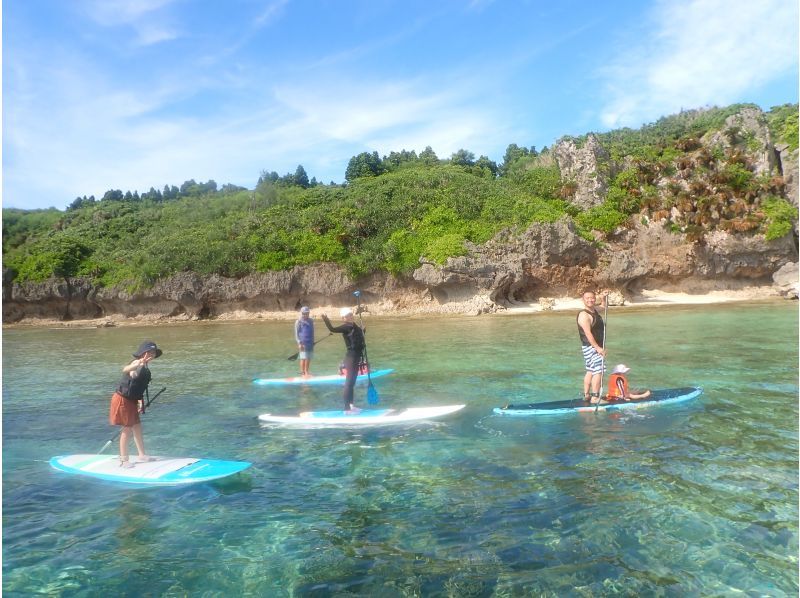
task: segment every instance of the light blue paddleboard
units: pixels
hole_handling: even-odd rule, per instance
[[[262,386],[306,385],[344,384],[345,376],[334,374],[336,375],[313,376],[306,378],[300,376],[285,378],[257,378],[253,380],[254,384]],[[372,379],[387,375],[395,370],[390,368],[371,371],[369,375]],[[357,375],[356,382],[363,382],[368,380],[367,374]]]
[[[315,411],[303,412],[296,416],[281,416],[269,414],[260,415],[258,419],[264,423],[273,423],[289,425],[318,427],[325,426],[353,427],[399,423],[427,419],[449,414],[462,409],[465,405],[454,405],[397,409],[364,409],[354,413],[342,411]]]
[[[167,486],[182,485],[208,481],[226,477],[242,471],[250,467],[252,463],[241,461],[230,461],[190,458],[153,457],[153,461],[141,463],[131,456],[134,466],[130,468],[120,467],[118,455],[83,454],[53,457],[49,464],[57,470],[68,473],[87,476],[105,480],[140,486]]]
[[[556,415],[568,413],[604,411],[612,411],[628,409],[638,409],[652,406],[678,403],[694,399],[702,394],[702,389],[697,387],[686,387],[682,388],[655,390],[651,392],[651,396],[645,399],[632,401],[618,401],[594,405],[585,400],[579,399],[511,405],[493,410],[495,414],[510,416]]]

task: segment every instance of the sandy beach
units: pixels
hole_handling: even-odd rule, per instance
[[[468,316],[497,317],[561,311],[579,310],[583,307],[580,297],[551,297],[541,298],[536,302],[497,306],[484,296],[475,296],[466,301],[441,304],[434,302],[418,302],[401,306],[389,301],[365,304],[364,314],[381,317],[451,317]],[[760,301],[787,301],[775,286],[753,286],[730,290],[714,290],[698,293],[681,292],[672,290],[645,290],[633,297],[626,298],[613,290],[609,295],[609,306],[617,308],[653,308],[667,306],[719,304],[733,302]],[[253,312],[238,310],[221,313],[212,318],[202,320],[185,315],[167,317],[151,314],[128,318],[116,314],[100,318],[65,321],[53,319],[28,318],[17,323],[3,324],[3,328],[35,327],[68,328],[94,328],[124,326],[149,326],[161,324],[197,323],[205,321],[233,321],[294,320],[297,314],[292,311],[267,311]],[[312,306],[312,315],[318,316],[324,313],[333,319],[337,318],[340,305]]]

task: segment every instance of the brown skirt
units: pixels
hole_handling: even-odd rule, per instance
[[[112,397],[110,405],[109,422],[112,425],[119,425],[127,427],[140,423],[140,418],[138,410],[139,401],[131,400],[125,398],[116,391]]]

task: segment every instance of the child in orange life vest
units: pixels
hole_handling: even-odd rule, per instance
[[[606,400],[611,401],[618,401],[623,400],[627,401],[643,399],[649,397],[651,393],[650,390],[638,391],[630,391],[625,374],[631,369],[623,364],[618,364],[613,370],[609,378],[609,388]]]

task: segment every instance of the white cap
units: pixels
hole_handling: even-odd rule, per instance
[[[623,364],[620,364],[616,365],[612,372],[613,374],[617,374],[619,373],[623,374],[629,372],[630,368]]]
[[[352,309],[348,307],[345,307],[340,309],[340,316],[343,318],[349,315],[352,315],[353,313]]]

